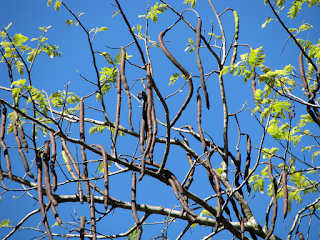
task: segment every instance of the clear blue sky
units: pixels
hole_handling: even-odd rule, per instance
[[[32,74],[32,82],[39,90],[43,89],[49,94],[59,90],[65,90],[64,86],[69,82],[69,90],[80,96],[87,95],[96,90],[94,86],[79,77],[77,70],[88,79],[96,80],[86,36],[80,27],[71,26],[67,27],[64,20],[73,18],[63,7],[58,11],[54,11],[53,6],[47,8],[46,1],[36,0],[29,1],[15,0],[13,1],[0,1],[2,12],[0,16],[0,27],[5,27],[12,21],[9,34],[20,33],[30,38],[37,38],[42,34],[38,27],[52,26],[46,34],[49,44],[58,45],[63,57],[50,60],[43,52],[36,60]],[[219,14],[229,7],[237,10],[240,20],[240,34],[239,43],[246,43],[255,48],[263,46],[266,56],[265,64],[273,69],[281,69],[288,64],[292,64],[298,70],[298,49],[290,39],[286,45],[284,51],[280,54],[288,38],[284,29],[276,22],[272,22],[263,29],[260,27],[268,16],[274,18],[272,10],[261,1],[212,1]],[[84,26],[89,29],[105,26],[108,31],[98,33],[94,41],[94,50],[109,52],[112,57],[120,51],[106,48],[106,46],[116,48],[129,44],[132,39],[123,20],[119,14],[112,18],[113,13],[118,10],[108,1],[83,1],[64,1],[74,13],[83,12],[81,19]],[[254,108],[250,83],[244,85],[241,77],[226,76],[225,83],[230,113],[237,112],[248,99],[247,107],[238,118],[241,126],[241,131],[250,135],[254,146],[258,147],[263,130],[251,116],[247,108]],[[207,83],[211,104],[210,112],[203,105],[203,127],[219,146],[223,147],[222,134],[222,107],[217,76],[212,76]],[[174,29],[165,35],[166,45],[182,65],[191,73],[198,75],[195,55],[184,52],[189,36],[195,40],[195,34],[181,21]],[[170,187],[158,183],[147,176],[138,184],[137,203],[172,208],[179,204]],[[9,218],[13,225],[17,224],[25,214],[39,207],[38,203],[26,195],[20,198],[22,191],[2,195],[0,206],[0,221]],[[181,87],[183,79],[179,79],[174,86],[168,86],[170,75],[179,71],[172,65],[159,48],[152,48],[150,51],[155,80],[164,97]],[[320,38],[319,29],[320,19],[319,8],[308,9],[305,5],[300,15],[291,21],[285,16],[289,8],[284,9],[281,16],[287,26],[296,28],[306,19],[314,28],[305,33],[301,33],[300,37],[315,42]],[[105,220],[98,223],[98,228],[105,234],[114,234],[124,232],[135,224],[130,211],[117,209],[114,215],[107,216]],[[130,201],[131,173],[111,176],[110,191],[111,196],[126,201]],[[145,29],[145,19],[137,16],[146,13],[146,1],[121,1],[122,7],[132,26],[142,25],[142,33]],[[185,152],[173,147],[169,155],[167,167],[182,181],[188,168]],[[213,33],[220,35],[219,26],[207,1],[198,1],[195,8],[201,16],[206,33],[210,32],[212,20],[214,27]],[[157,41],[158,34],[176,21],[178,17],[169,10],[159,15],[158,24],[149,23],[149,34],[152,40]],[[250,207],[263,227],[266,208],[270,200],[266,193],[262,195],[253,193],[246,200],[251,199]],[[64,221],[73,221],[74,214],[73,207],[79,217],[85,214],[88,220],[90,216],[87,204],[59,204],[58,212]],[[203,180],[204,184],[189,189],[203,198],[214,194],[208,183],[206,172],[198,166],[195,176],[196,182]],[[279,218],[275,231],[276,236],[285,238],[292,223],[291,219],[302,206],[294,203],[283,226]],[[196,130],[195,94],[190,104],[177,124],[178,127],[190,123]],[[117,152],[132,154],[138,140],[132,137],[124,138],[118,137]],[[234,29],[233,13],[229,11],[221,17],[227,38],[227,45],[232,40]],[[91,144],[103,144],[109,152],[110,135],[107,129],[103,134],[87,135],[86,141]],[[234,118],[230,118],[229,138],[230,142],[229,149],[235,156],[238,133]],[[200,239],[210,233],[213,229],[197,226],[187,233],[185,239]],[[113,88],[106,98],[107,112],[113,122],[116,102],[116,92]],[[144,226],[143,240],[161,234],[164,224]],[[187,224],[178,220],[168,229],[168,239],[175,239]],[[130,86],[135,80],[141,78],[144,73],[127,64],[126,75]],[[217,66],[213,57],[203,51],[204,71],[217,70]],[[30,239],[38,234],[34,230],[25,230],[14,234],[13,239]],[[175,110],[179,109],[187,91],[185,87],[180,99],[173,97],[166,103]],[[5,64],[0,64],[1,86],[11,87]],[[139,127],[141,109],[138,103],[133,100],[134,124],[136,131]],[[14,175],[24,172],[19,155],[14,159],[14,150],[12,154]],[[135,46],[126,49],[135,64],[142,64]],[[41,218],[39,214],[30,218],[22,227],[36,227]],[[127,121],[126,99],[124,95],[123,111],[120,124],[129,128]],[[86,117],[93,118],[103,121],[103,115],[92,110],[87,110]],[[162,105],[157,100],[155,108],[160,110],[157,116],[161,121],[165,121]],[[74,194],[77,189],[74,185],[72,189],[58,188],[58,194]],[[184,15],[195,27],[197,19],[194,13],[190,11]],[[202,154],[201,145],[190,137],[190,143],[197,153]],[[173,7],[180,12],[187,7],[181,1],[174,1]],[[157,147],[155,153],[157,163],[161,161],[164,147]],[[217,153],[212,158],[213,167],[219,167],[221,160]],[[163,221],[165,217],[150,216],[146,223]],[[141,82],[137,82],[131,91],[136,95],[142,88]],[[279,146],[268,136],[264,147]],[[16,146],[12,134],[6,137],[6,144]],[[99,69],[108,65],[103,59],[97,56]],[[221,239],[231,239],[232,235],[224,233],[217,236]],[[1,228],[0,237],[5,236],[11,229]],[[95,99],[91,98],[84,104],[92,106],[96,105]],[[240,148],[244,157],[246,147],[242,138]],[[279,201],[278,217],[282,218],[282,202]],[[305,114],[304,109],[296,105],[297,114]],[[55,221],[50,211],[48,215],[50,224],[54,224]],[[310,239],[315,239],[319,232],[310,232]],[[239,47],[239,54],[248,52],[247,48]],[[88,159],[92,160],[100,157],[88,153]],[[71,129],[77,138],[78,125]],[[298,146],[310,145],[307,138]],[[253,150],[253,163],[257,156],[257,151]],[[12,188],[20,189],[21,185],[11,184]],[[52,232],[59,228],[62,233],[68,233],[60,227],[55,227]],[[305,198],[303,203],[311,202],[313,198]],[[296,155],[302,158],[304,154],[297,150]],[[34,48],[38,42],[27,42]],[[159,135],[165,136],[165,129],[161,129]],[[302,226],[306,228],[309,221],[304,220]],[[9,97],[8,93],[1,91],[0,95]],[[97,206],[98,211],[103,211],[104,206]],[[195,80],[195,89],[201,84]],[[92,125],[86,123],[86,132]],[[96,167],[90,167],[93,176]],[[75,147],[69,143],[70,148],[75,152]],[[29,192],[37,197],[36,190]],[[113,166],[110,171],[116,171],[117,167]],[[57,160],[62,164],[61,154]],[[154,5],[156,1],[150,1],[150,6]],[[215,199],[208,202],[215,205]],[[15,73],[14,79],[21,78]],[[173,132],[173,137],[179,135]],[[60,182],[64,179],[61,175]]]

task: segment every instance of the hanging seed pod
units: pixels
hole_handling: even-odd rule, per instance
[[[49,145],[49,141],[46,141],[45,144],[43,156],[43,160],[44,176],[46,191],[47,196],[52,203],[56,206],[58,205],[58,203],[56,199],[54,197],[51,191],[50,179],[49,170],[50,149]]]
[[[202,22],[200,18],[198,20],[196,34],[196,53],[197,63],[200,74],[200,79],[202,87],[204,94],[205,99],[207,108],[209,109],[210,106],[209,101],[209,97],[207,92],[205,83],[204,78],[204,74],[202,65],[199,53],[201,41],[201,28]]]
[[[233,53],[231,61],[231,64],[229,65],[234,65],[235,63],[236,58],[237,54],[238,43],[239,35],[239,18],[238,14],[234,9],[233,12],[235,24],[235,29],[234,40],[235,38]]]
[[[128,101],[128,106],[129,110],[128,119],[131,130],[133,131],[134,129],[133,127],[131,117],[132,119],[132,110],[131,99],[129,89],[125,75],[125,67],[126,53],[125,48],[121,47],[121,61],[120,66],[121,80],[125,90],[126,90]]]
[[[3,108],[1,124],[0,131],[0,140],[1,146],[3,150],[3,152],[5,156],[6,163],[7,169],[9,176],[10,181],[12,181],[12,176],[11,165],[10,158],[8,153],[8,149],[4,141],[5,134],[5,130],[6,118],[7,110],[5,106]],[[1,172],[1,180],[3,184],[3,176]],[[2,173],[2,168],[1,171]]]
[[[285,170],[283,168],[282,172],[282,176],[283,192],[283,199],[284,203],[283,212],[283,221],[286,218],[288,210],[288,194],[287,179],[287,175]]]
[[[18,130],[20,135],[21,140],[23,144],[23,147],[28,154],[28,144],[25,138],[25,135],[24,130],[22,124],[17,121]]]
[[[57,176],[54,167],[55,167],[56,155],[56,143],[55,138],[53,132],[50,131],[49,134],[52,151],[52,155],[51,158],[50,167],[52,178],[52,187],[54,193],[57,189]]]
[[[108,207],[109,187],[108,170],[108,156],[106,152],[104,147],[101,145],[95,145],[102,153],[104,169],[104,203],[106,211]]]

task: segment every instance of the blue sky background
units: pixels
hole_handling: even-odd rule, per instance
[[[32,74],[32,82],[39,90],[44,89],[49,95],[56,91],[65,89],[65,85],[69,82],[69,91],[84,97],[97,89],[79,76],[77,70],[89,80],[96,81],[91,55],[85,33],[80,27],[71,26],[67,27],[64,20],[73,18],[63,7],[58,11],[54,11],[53,6],[47,8],[46,1],[35,0],[29,1],[16,0],[6,1],[1,0],[0,5],[2,11],[0,18],[0,27],[5,27],[12,21],[9,33],[12,38],[15,33],[20,33],[30,38],[38,38],[42,33],[38,27],[52,26],[46,34],[48,44],[58,45],[63,57],[51,59],[43,53],[36,59]],[[240,20],[240,32],[239,43],[245,43],[255,48],[262,46],[266,55],[265,65],[273,69],[283,69],[284,65],[292,64],[298,72],[298,57],[299,51],[292,40],[288,41],[282,54],[280,54],[288,38],[287,34],[278,22],[272,22],[263,29],[261,27],[267,16],[274,18],[272,10],[261,1],[231,1],[212,1],[219,14],[228,7],[237,10]],[[95,50],[109,52],[111,56],[118,55],[119,49],[113,50],[105,47],[117,48],[129,44],[132,38],[120,14],[111,17],[117,10],[110,1],[82,1],[64,1],[74,13],[85,12],[81,17],[82,24],[89,29],[103,26],[108,27],[108,31],[98,33],[93,44]],[[250,83],[244,84],[243,78],[226,75],[225,80],[226,94],[230,113],[237,112],[247,100],[248,102],[244,110],[238,117],[242,132],[250,135],[254,147],[258,147],[263,130],[251,115],[247,108],[254,108]],[[223,128],[222,107],[217,76],[212,75],[207,82],[211,106],[209,112],[203,105],[202,126],[219,146],[223,147],[222,132]],[[181,20],[164,38],[167,47],[182,65],[193,75],[199,75],[194,53],[184,52],[189,36],[195,40],[195,34]],[[146,176],[137,186],[137,203],[174,208],[178,203],[170,187],[159,184],[152,178]],[[0,206],[0,220],[11,219],[13,225],[17,224],[25,214],[37,208],[39,204],[26,195],[21,196],[22,190],[3,194]],[[164,97],[181,87],[183,81],[180,77],[174,86],[168,86],[170,76],[178,71],[171,63],[159,48],[151,48],[150,53],[153,66],[154,78]],[[301,14],[292,21],[286,17],[287,7],[282,11],[281,16],[287,27],[299,27],[303,20],[312,24],[314,28],[300,34],[299,38],[309,38],[313,43],[318,42],[320,18],[319,8],[309,9],[304,5]],[[102,221],[98,223],[98,230],[109,235],[127,231],[134,222],[131,211],[116,209],[114,215],[110,214]],[[110,196],[130,202],[131,172],[110,177]],[[292,210],[288,215],[286,220],[282,225],[282,200],[279,200],[278,217],[275,234],[281,238],[285,238],[292,224],[291,220],[304,205],[313,201],[318,193],[304,198],[302,204],[293,203]],[[120,1],[122,8],[132,26],[142,25],[142,32],[145,32],[145,18],[138,18],[138,15],[145,14],[147,5],[145,1]],[[182,182],[189,167],[184,151],[173,145],[166,165]],[[212,20],[214,27],[213,33],[220,35],[219,25],[207,1],[198,1],[195,8],[202,20],[206,33],[210,32]],[[203,168],[198,167],[194,176],[195,181],[189,190],[203,198],[214,194],[207,180],[207,174]],[[266,208],[271,200],[266,194],[252,194],[246,200],[251,199],[250,206],[260,225],[263,226]],[[152,40],[157,41],[158,34],[179,19],[169,10],[159,16],[158,24],[149,21],[149,34]],[[59,204],[58,211],[63,221],[71,221],[75,211],[79,217],[85,214],[88,220],[90,216],[87,204]],[[189,124],[196,130],[196,100],[195,93],[189,105],[176,125],[177,127]],[[133,154],[138,140],[127,135],[123,138],[117,137],[117,153]],[[234,20],[231,10],[221,16],[229,47],[234,31]],[[106,130],[102,134],[86,135],[86,141],[91,144],[102,144],[110,151],[110,133]],[[238,132],[234,118],[230,117],[229,149],[235,156]],[[212,228],[198,226],[187,232],[184,239],[199,239],[211,233]],[[180,107],[187,93],[186,87],[181,94],[166,101],[171,110],[171,119]],[[130,86],[146,73],[126,63],[126,77]],[[113,122],[116,103],[116,92],[113,88],[105,98],[108,115]],[[205,51],[200,51],[205,72],[218,69],[215,59]],[[149,239],[160,234],[166,224],[144,226],[143,239]],[[168,239],[175,239],[187,224],[178,219],[168,230]],[[24,171],[20,158],[14,150],[9,150],[12,161],[14,174],[21,175]],[[140,104],[132,99],[133,109],[133,125],[138,132],[141,114]],[[33,229],[14,233],[12,239],[31,239],[39,234]],[[142,65],[141,58],[134,44],[127,48],[127,53],[134,56],[130,60],[138,65]],[[5,64],[0,64],[1,86],[11,87]],[[127,115],[127,101],[124,95],[122,106],[121,125],[128,128]],[[58,187],[57,194],[75,194],[76,184]],[[41,220],[41,215],[37,214],[24,223],[22,227],[36,227]],[[103,114],[86,108],[86,117],[103,121]],[[304,138],[295,151],[297,157],[304,158],[300,150],[302,146],[313,144],[312,139]],[[319,220],[314,219],[309,238],[314,240],[318,233]],[[165,122],[163,106],[156,100],[157,117],[160,121]],[[183,15],[196,27],[197,16],[189,10]],[[161,162],[164,146],[157,146],[155,150],[155,161]],[[180,0],[170,3],[179,13],[187,7]],[[202,151],[201,144],[188,137],[191,146],[200,155]],[[211,159],[214,168],[220,167],[221,159],[216,152]],[[135,95],[144,88],[139,80],[130,91]],[[165,217],[150,216],[146,223],[161,222]],[[264,147],[280,147],[268,136]],[[6,136],[6,142],[8,146],[16,145],[12,134]],[[93,96],[85,101],[86,106],[98,106]],[[99,69],[107,66],[105,60],[97,55]],[[244,158],[246,149],[245,138],[240,143],[240,150]],[[296,104],[297,115],[306,114],[305,108]],[[71,127],[72,136],[78,138],[78,124]],[[222,233],[217,236],[221,239],[232,239],[230,233]],[[257,150],[253,148],[251,169],[257,157]],[[12,229],[0,228],[0,237],[4,236]],[[303,219],[300,230],[308,228],[308,220]],[[96,165],[92,164],[89,168],[90,174],[95,175]],[[239,47],[239,55],[248,52],[247,47]],[[67,233],[62,227],[54,227],[52,231]],[[87,152],[90,161],[101,157]],[[1,96],[9,100],[10,93],[0,91]],[[48,217],[51,226],[55,221],[50,211]],[[199,80],[194,78],[194,89],[201,85]],[[160,128],[158,134],[163,137],[166,129]],[[76,154],[75,145],[69,144],[69,148]],[[12,183],[11,188],[21,189],[20,185]],[[96,205],[97,210],[104,211],[104,206]],[[37,43],[28,41],[29,46],[36,47]],[[31,163],[33,156],[30,152],[27,156]],[[93,126],[86,122],[86,131]],[[14,77],[17,81],[20,77],[16,71]],[[180,135],[172,131],[172,138]],[[59,182],[66,180],[59,174]],[[208,201],[216,206],[216,199]],[[310,158],[310,154],[305,152],[305,159]],[[112,165],[111,172],[117,171],[116,167]],[[39,141],[48,140],[39,135]],[[59,154],[58,163],[64,162]],[[37,197],[36,190],[29,192]],[[318,133],[319,128],[313,128],[314,132]],[[150,1],[150,6],[154,5],[156,1]],[[275,160],[274,164],[279,164],[281,160]],[[144,51],[143,41],[140,45]],[[97,186],[102,186],[100,181]]]

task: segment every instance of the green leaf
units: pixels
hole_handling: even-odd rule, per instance
[[[61,5],[61,1],[56,0],[55,5],[54,3],[54,7],[55,11],[58,11],[60,9]]]
[[[29,38],[25,36],[19,33],[20,34],[15,34],[13,38],[14,45],[17,46],[18,46],[23,43],[27,41],[28,39]]]
[[[191,8],[194,8],[195,5],[197,0],[185,0],[184,3],[185,5],[189,5],[187,4],[191,3]]]
[[[11,222],[11,220],[9,219],[4,219],[6,220],[2,220],[0,224],[0,228],[3,227],[9,227]]]
[[[107,31],[109,29],[106,27],[102,27],[98,29],[99,33],[101,31]]]
[[[74,21],[70,20],[66,20],[65,23],[66,23],[68,27],[73,24],[74,24]]]

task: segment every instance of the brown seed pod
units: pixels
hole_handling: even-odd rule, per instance
[[[236,187],[239,187],[240,186],[239,181],[240,175],[241,169],[240,171],[241,163],[241,156],[240,152],[237,152],[236,166],[235,177],[235,183]],[[238,190],[241,195],[243,196],[243,193],[241,188]]]
[[[0,131],[0,140],[1,146],[3,150],[3,152],[5,156],[6,163],[7,169],[9,176],[10,181],[12,181],[12,176],[11,165],[10,158],[8,153],[8,149],[4,141],[5,134],[5,130],[6,118],[7,110],[5,106],[3,108],[1,124]],[[3,176],[1,173],[1,180],[3,184]],[[2,168],[1,171],[2,173]]]
[[[183,110],[185,109],[189,102],[192,96],[193,92],[193,85],[192,80],[190,75],[185,68],[183,68],[181,64],[173,57],[164,44],[163,39],[164,34],[165,36],[165,32],[163,31],[159,34],[158,39],[158,40],[160,47],[165,54],[169,59],[185,76],[188,82],[189,87],[189,91],[187,96],[179,111],[177,113],[173,120],[171,121],[170,126],[172,127],[180,117],[182,113]]]
[[[49,134],[51,144],[52,154],[51,158],[50,167],[52,178],[52,187],[54,193],[57,189],[57,176],[54,168],[55,164],[56,156],[56,144],[55,140],[54,133],[50,131]]]
[[[116,150],[115,145],[116,147],[116,142],[119,128],[120,118],[121,100],[121,78],[120,73],[118,73],[117,86],[117,99],[116,114],[116,118],[114,130],[113,135],[111,151],[111,156],[115,158],[117,157]]]
[[[101,145],[95,145],[102,153],[104,169],[104,203],[106,211],[108,207],[109,187],[108,170],[108,156],[106,152],[104,147]]]
[[[238,43],[239,33],[239,18],[238,14],[234,9],[233,12],[235,23],[235,31],[234,38],[235,40],[234,45],[234,49],[231,61],[231,64],[229,65],[233,65],[235,62],[237,54]]]
[[[273,195],[272,199],[273,207],[273,212],[271,220],[271,225],[268,233],[265,238],[265,240],[268,240],[271,236],[273,233],[277,216],[277,201],[276,197],[277,193],[277,187],[276,180],[273,175],[272,170],[272,165],[270,160],[269,159],[268,166],[268,175],[270,179],[271,183],[273,183]]]
[[[144,91],[140,91],[137,96],[138,96],[139,99],[143,99],[142,117],[141,121],[140,134],[140,139],[139,137],[140,145],[140,151],[142,155],[144,152],[144,145],[145,133],[148,129],[147,124],[147,96]]]
[[[249,173],[249,170],[251,158],[251,140],[249,136],[250,135],[246,135],[247,139],[247,157],[245,167],[244,178],[246,179]],[[248,181],[246,181],[247,190],[248,192],[248,196],[249,196],[251,191],[251,187]]]
[[[133,217],[138,228],[138,232],[139,230],[140,232],[139,234],[141,238],[142,228],[142,226],[139,219],[137,214],[136,203],[136,174],[134,171],[132,174],[132,179],[131,196],[131,201],[132,211]]]
[[[34,175],[30,172],[27,160],[25,155],[22,149],[22,147],[20,139],[18,135],[19,123],[17,127],[17,122],[18,121],[14,120],[13,127],[13,131],[15,138],[17,144],[18,150],[19,153],[25,169],[26,173],[32,178],[34,178]],[[21,134],[20,132],[20,136],[22,136]]]
[[[51,191],[50,178],[49,172],[49,168],[50,152],[49,141],[46,141],[45,144],[43,156],[43,160],[44,176],[46,191],[47,196],[52,203],[56,206],[58,205],[58,203],[56,199],[54,197]]]
[[[25,135],[23,127],[21,123],[17,121],[18,130],[20,135],[21,140],[23,144],[23,147],[28,154],[28,144],[25,138]]]
[[[128,106],[129,110],[128,119],[131,130],[133,131],[134,129],[132,125],[132,119],[131,121],[132,115],[132,111],[131,98],[129,90],[129,85],[128,87],[127,81],[125,75],[125,67],[126,53],[125,48],[121,47],[120,46],[121,50],[121,61],[120,66],[121,80],[125,90],[126,90],[128,101]]]
[[[207,92],[205,83],[204,78],[204,74],[202,65],[199,53],[201,41],[201,28],[202,22],[200,18],[198,20],[196,34],[196,53],[197,63],[200,74],[200,79],[202,87],[204,94],[205,99],[207,108],[209,109],[210,106],[209,101],[209,97]]]
[[[283,193],[283,199],[284,203],[283,212],[283,221],[286,218],[288,210],[288,194],[287,179],[287,175],[285,170],[283,168],[282,173],[282,177]]]
[[[48,235],[48,239],[53,240],[53,237],[47,220],[45,207],[43,202],[43,198],[42,179],[42,174],[43,176],[42,169],[42,164],[41,157],[40,157],[37,152],[36,158],[37,172],[38,173],[37,178],[37,186],[38,196],[38,200],[42,215],[43,222],[45,226]]]

